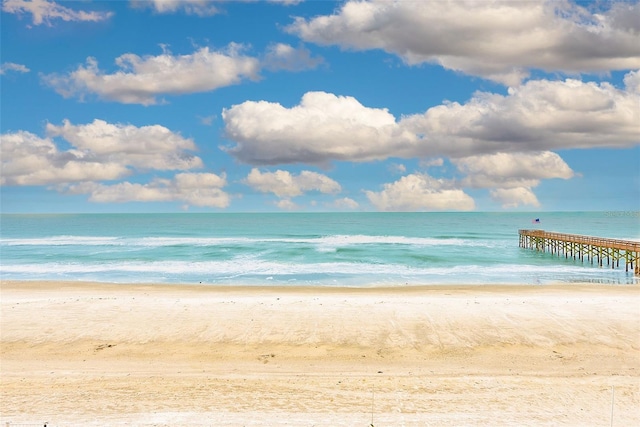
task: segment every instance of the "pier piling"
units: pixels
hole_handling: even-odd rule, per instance
[[[547,251],[558,256],[564,255],[566,259],[570,256],[583,262],[585,257],[592,263],[597,256],[598,266],[603,267],[603,258],[607,258],[607,266],[614,268],[619,267],[621,258],[625,264],[625,271],[633,270],[634,274],[640,275],[640,242],[626,240],[603,238],[599,237],[549,232],[542,230],[519,230],[519,246],[543,252]]]

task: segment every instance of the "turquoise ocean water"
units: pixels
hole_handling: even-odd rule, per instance
[[[638,283],[638,279],[623,268],[612,269],[524,249],[518,247],[518,229],[536,228],[551,231],[636,240],[640,240],[640,218],[637,212],[550,213],[329,213],[97,214],[23,215],[5,214],[0,217],[0,274],[3,279],[38,280],[76,280],[127,283],[199,283],[215,285],[388,286],[459,283],[510,283],[543,284],[555,282],[592,282],[624,285]],[[532,222],[537,216],[541,223]]]

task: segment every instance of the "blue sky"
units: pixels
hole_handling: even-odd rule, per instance
[[[3,0],[1,23],[1,199],[3,212],[181,212],[300,211],[496,211],[639,210],[640,204],[640,6],[637,1],[575,2],[343,1],[207,1],[201,0],[95,1]]]

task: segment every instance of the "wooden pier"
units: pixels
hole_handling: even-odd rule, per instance
[[[640,242],[561,233],[549,232],[541,230],[519,230],[519,247],[545,252],[549,252],[567,258],[571,257],[584,261],[585,256],[593,265],[595,260],[599,266],[603,267],[606,259],[606,265],[615,268],[620,266],[620,260],[624,259],[625,271],[633,270],[634,274],[640,275]]]

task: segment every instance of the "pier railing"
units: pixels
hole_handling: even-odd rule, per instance
[[[599,237],[551,232],[540,230],[519,230],[519,246],[544,252],[548,251],[559,256],[564,255],[566,259],[570,256],[583,262],[585,257],[593,264],[595,259],[602,268],[604,261],[613,268],[618,267],[623,258],[626,271],[633,270],[635,274],[640,274],[640,242],[627,240],[604,238]]]

